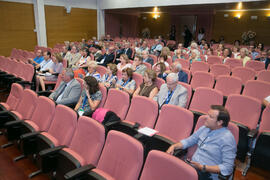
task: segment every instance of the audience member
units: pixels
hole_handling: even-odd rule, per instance
[[[188,59],[191,65],[191,63],[197,61],[201,61],[200,57],[200,53],[197,49],[193,49],[192,51],[191,49],[191,55],[189,59]]]
[[[56,102],[57,104],[61,104],[69,106],[73,106],[78,102],[81,92],[81,86],[79,82],[75,79],[74,78],[74,74],[71,68],[67,68],[63,70],[61,74],[62,76],[62,81],[59,86],[49,97],[50,98]]]
[[[158,59],[157,63],[154,64],[152,68],[155,68],[156,65],[161,62],[165,64],[166,68],[170,67],[169,66],[168,62],[167,61],[167,56],[165,55],[161,56],[158,58]]]
[[[156,64],[155,68],[153,68],[158,78],[161,78],[166,81],[167,74],[165,73],[166,69],[166,67],[164,63],[160,62]]]
[[[131,68],[132,66],[133,65],[129,63],[129,59],[127,55],[125,54],[121,54],[120,57],[120,63],[117,64],[117,69],[121,71],[126,68]]]
[[[159,56],[163,47],[158,39],[157,40],[156,38],[155,43],[152,47],[151,46],[150,53],[155,55],[158,56]]]
[[[158,93],[158,89],[155,83],[156,79],[156,73],[152,70],[147,69],[144,73],[143,79],[144,77],[144,81],[136,90],[133,96],[139,95],[140,96],[145,96],[151,98],[151,99]]]
[[[81,58],[75,63],[74,68],[78,68],[87,67],[87,63],[90,62],[91,58],[90,57],[89,50],[87,49],[82,49],[81,51],[80,49]]]
[[[178,75],[175,73],[170,73],[166,78],[166,83],[164,84],[160,87],[160,91],[158,93],[154,98],[154,100],[158,102],[160,108],[165,104],[169,104],[176,105],[181,107],[185,107],[187,102],[187,89],[178,83]]]
[[[124,44],[124,48],[122,50],[121,54],[123,54],[127,55],[128,59],[131,59],[132,57],[131,58],[132,54],[132,49],[130,48],[130,44],[131,43],[127,42]]]
[[[152,65],[153,65],[154,61],[153,60],[149,55],[149,52],[147,50],[143,50],[141,54],[142,54],[143,62],[146,62]]]
[[[37,70],[39,68],[40,68],[39,71],[42,72],[48,71],[48,70],[52,68],[53,62],[51,58],[51,54],[48,50],[47,52],[44,52],[43,57],[44,55],[44,59],[40,64],[36,65]]]
[[[178,81],[186,83],[188,83],[188,76],[186,72],[182,71],[182,65],[178,62],[174,62],[170,67],[170,69],[167,73],[167,74],[172,73],[176,73],[178,76]]]
[[[167,58],[171,58],[171,52],[169,48],[167,47],[163,47],[161,51],[160,57],[161,56],[167,56]]]
[[[101,56],[96,60],[98,64],[106,67],[108,65],[106,64],[113,63],[114,57],[115,59],[114,51],[114,47],[112,46],[111,45],[105,54]]]
[[[225,63],[228,58],[231,58],[232,52],[230,48],[224,48],[223,53],[223,62]]]
[[[198,145],[196,150],[193,155],[191,160],[187,160],[197,171],[200,179],[213,179],[218,180],[218,174],[223,174],[221,175],[228,176],[233,172],[234,162],[236,156],[237,146],[235,139],[233,135],[227,127],[230,120],[230,116],[227,110],[223,106],[217,105],[212,105],[205,122],[204,125],[189,137],[180,141],[180,142],[173,145],[166,152],[172,155],[176,149],[186,149],[195,145]]]
[[[117,81],[117,66],[114,64],[111,63],[107,65],[107,69],[106,73],[102,76],[101,81],[102,84],[107,88],[109,88],[114,87]]]
[[[239,52],[240,48],[236,46],[235,45],[232,49],[232,58],[236,58],[241,54]]]
[[[99,82],[101,78],[100,74],[96,71],[97,66],[98,66],[96,62],[94,61],[90,61],[88,64],[88,71],[86,75],[87,76],[91,76],[95,78],[97,78],[95,79]]]
[[[71,48],[71,50],[67,52],[64,58],[65,59],[68,61],[69,67],[73,67],[81,57],[81,55],[82,54],[78,53],[78,51],[75,45],[74,44]]]
[[[35,66],[39,65],[44,59],[44,57],[42,55],[42,51],[43,50],[39,49],[36,51],[36,57],[34,59],[30,58],[28,59],[29,63],[33,64]]]
[[[185,57],[182,52],[182,50],[178,49],[175,51],[175,54],[172,59],[172,60],[174,63],[176,59],[185,59]]]
[[[205,33],[204,28],[200,28],[198,32],[197,41],[198,39],[198,44],[202,44],[201,43],[205,35]]]
[[[135,80],[132,79],[133,71],[131,68],[126,68],[122,70],[122,78],[117,81],[116,86],[115,84],[116,89],[119,89],[124,91],[130,94],[131,95],[133,94],[136,88],[136,84]]]
[[[137,56],[137,54],[134,59],[133,64],[131,68],[133,69],[133,71],[139,74],[144,75],[144,71],[145,72],[147,68],[143,63],[142,57],[141,56]]]
[[[243,61],[243,66],[245,66],[246,62],[251,60],[251,59],[248,55],[248,49],[246,48],[241,48],[240,51],[240,55],[236,57],[238,58],[236,59],[242,59]]]
[[[96,79],[96,78],[89,76],[88,76],[84,78],[83,89],[79,100],[78,101],[77,105],[75,106],[74,110],[77,111],[80,116],[84,115],[84,113],[89,113],[90,111],[94,111],[98,106],[102,99],[102,94],[99,88],[99,85],[97,80]]]

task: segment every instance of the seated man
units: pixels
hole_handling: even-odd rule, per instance
[[[115,56],[114,53],[114,47],[112,46],[110,46],[108,50],[105,54],[101,56],[96,60],[98,64],[106,67],[108,65],[106,64],[113,63],[114,57]]]
[[[157,40],[156,38],[155,43],[152,47],[151,46],[150,53],[155,55],[158,56],[159,56],[163,47],[161,44],[161,43],[158,38]]]
[[[75,106],[78,101],[80,97],[81,91],[81,86],[79,82],[75,79],[74,78],[74,74],[72,70],[73,69],[67,68],[62,71],[62,81],[57,89],[51,94],[50,94],[49,98],[53,100],[58,104],[61,104],[69,106]]]
[[[170,66],[170,70],[166,72],[167,74],[173,72],[171,73],[176,73],[178,76],[178,81],[186,83],[189,83],[187,82],[188,80],[188,76],[186,72],[182,71],[182,66],[179,62],[175,62]]]
[[[178,83],[178,75],[175,73],[170,73],[166,78],[166,83],[161,86],[160,89],[159,93],[154,97],[154,100],[158,102],[160,108],[165,104],[171,104],[176,105],[181,107],[185,107],[187,102],[187,89],[179,84]]]
[[[47,52],[44,52],[43,57],[44,55],[44,59],[40,64],[36,65],[36,69],[40,68],[39,72],[40,70],[40,72],[44,71],[48,71],[51,67],[52,69],[53,63],[53,62],[51,58],[51,54],[48,50]]]
[[[30,58],[28,59],[29,63],[33,64],[35,66],[41,63],[44,59],[44,57],[42,55],[42,50],[40,49],[39,48],[36,52],[36,57],[34,59]]]
[[[270,61],[270,50],[266,51],[262,51],[261,53],[261,57],[255,59],[255,60],[260,61],[265,63],[265,69],[269,68],[268,67],[268,65]]]
[[[152,58],[150,57],[149,56],[149,52],[145,50],[141,52],[143,53],[142,54],[143,62],[146,62],[152,65],[153,67],[154,62]]]
[[[205,124],[189,137],[171,146],[167,151],[167,153],[173,154],[174,150],[179,149],[185,149],[197,144],[198,146],[190,162],[190,163],[197,171],[200,179],[218,179],[218,173],[227,176],[233,172],[234,162],[236,155],[237,148],[236,142],[234,137],[230,131],[227,127],[230,120],[230,116],[227,110],[223,106],[217,105],[212,105],[210,111],[209,109],[207,120],[206,118]]]

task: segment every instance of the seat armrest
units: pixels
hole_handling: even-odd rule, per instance
[[[10,121],[4,124],[6,125],[3,126],[8,127],[20,124],[24,121],[22,120],[17,120],[13,121]]]
[[[41,133],[39,132],[30,132],[32,133],[27,133],[20,136],[20,139],[23,140],[28,139],[34,137],[35,137]]]
[[[247,135],[248,137],[253,139],[257,136],[258,132],[258,130],[257,129],[253,129],[249,131]]]
[[[67,146],[61,145],[63,146],[59,146],[52,148],[45,149],[40,152],[39,153],[39,154],[41,157],[53,154],[57,153],[57,152],[66,147]]]
[[[194,111],[190,110],[193,114],[199,116],[200,116],[205,114],[197,111]]]
[[[48,97],[52,92],[50,91],[38,91],[37,94],[39,96],[44,96]]]
[[[218,174],[218,179],[221,180],[225,180],[229,179],[230,175],[226,176],[222,175],[223,174]]]
[[[178,149],[174,151],[173,155],[180,158],[184,156],[187,152],[187,149]]]
[[[58,76],[60,74],[58,73],[52,73],[52,75]]]
[[[95,168],[95,166],[91,164],[88,165],[84,166],[83,166],[79,168],[75,169],[71,171],[70,171],[64,175],[65,179],[66,179],[68,180],[73,179],[87,173],[91,170]]]

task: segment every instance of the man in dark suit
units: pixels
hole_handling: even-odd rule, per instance
[[[122,48],[122,53],[120,54],[126,54],[130,60],[132,57],[131,58],[132,54],[132,49],[130,47],[130,43],[128,42],[126,42],[123,49]]]
[[[97,61],[97,64],[101,65],[106,67],[108,65],[106,64],[113,63],[115,57],[114,52],[114,47],[112,46],[110,46],[106,53],[98,58],[96,61]]]
[[[53,100],[58,104],[62,104],[64,105],[71,106],[76,105],[80,97],[81,91],[81,86],[79,82],[75,79],[74,78],[74,74],[72,70],[73,69],[67,68],[63,70],[61,74],[62,76],[62,81],[57,89],[51,94],[50,94],[49,98]]]
[[[149,56],[149,52],[147,51],[142,51],[142,54],[143,62],[146,62],[152,65],[152,67],[154,63],[152,58],[150,57]]]
[[[266,51],[262,51],[261,53],[261,57],[254,60],[260,61],[265,63],[265,69],[267,69],[270,62],[270,49]]]
[[[182,72],[182,65],[178,62],[174,62],[170,67],[171,72],[176,73],[178,76],[178,81],[186,83],[188,83],[188,77],[187,72],[186,74],[183,70]]]

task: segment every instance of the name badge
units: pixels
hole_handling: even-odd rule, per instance
[[[78,112],[79,116],[82,116],[84,114],[84,110],[83,109],[79,109]]]

